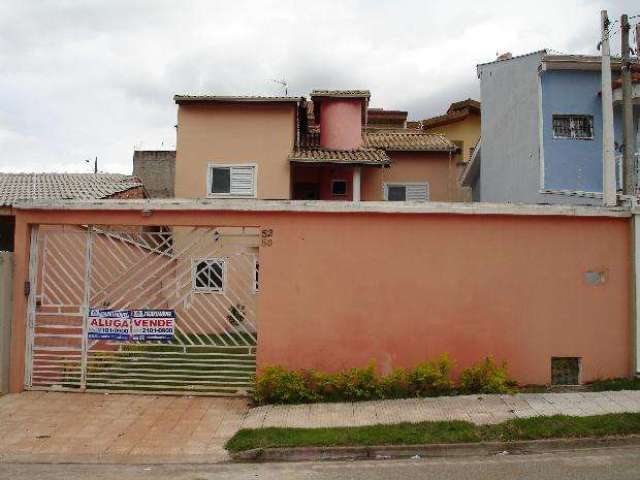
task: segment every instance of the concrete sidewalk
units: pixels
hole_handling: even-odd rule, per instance
[[[576,416],[587,416],[611,413],[632,412],[640,412],[640,391],[621,391],[616,392],[551,393],[506,395],[482,395],[392,400],[351,403],[316,404],[284,406],[264,406],[251,409],[243,418],[240,428],[285,427],[314,428],[320,427],[357,426],[406,422],[452,420],[464,420],[479,424],[499,423],[509,419],[562,414]]]

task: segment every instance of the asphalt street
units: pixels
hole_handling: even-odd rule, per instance
[[[530,479],[543,480],[564,480],[595,479],[599,480],[640,479],[640,447],[613,448],[530,455],[499,455],[491,457],[480,457],[361,461],[357,462],[318,462],[296,463],[183,465],[62,465],[40,464],[0,464],[0,479],[27,480],[59,480],[109,479],[120,480],[204,480],[215,479],[238,480],[255,479],[264,480],[297,479],[330,480],[334,479],[369,480],[414,480],[423,478],[449,480],[465,479],[484,480]]]

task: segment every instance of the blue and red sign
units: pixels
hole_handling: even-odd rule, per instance
[[[88,340],[136,341],[172,341],[175,331],[175,325],[176,317],[175,310],[153,310],[149,309],[131,310],[119,310],[90,308],[88,318]]]

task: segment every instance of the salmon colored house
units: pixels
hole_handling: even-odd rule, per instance
[[[406,112],[369,109],[370,92],[366,90],[313,90],[308,101],[303,97],[193,96],[177,95],[174,99],[178,106],[177,143],[175,174],[175,196],[179,198],[238,198],[272,200],[397,201],[459,201],[462,197],[457,181],[455,161],[456,146],[445,136],[406,128]],[[369,112],[373,119],[369,125]]]

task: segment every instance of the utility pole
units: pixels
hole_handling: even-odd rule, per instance
[[[621,67],[623,110],[623,144],[624,149],[623,158],[624,186],[624,193],[627,195],[635,195],[637,180],[637,174],[634,156],[635,138],[634,140],[633,123],[632,88],[631,73],[630,47],[629,38],[631,28],[629,22],[628,15],[624,14],[621,17]]]
[[[617,202],[615,157],[614,144],[612,91],[609,37],[609,28],[610,24],[606,10],[601,10],[601,34],[602,64],[601,68],[602,90],[603,138],[603,202],[604,206],[615,206]]]

